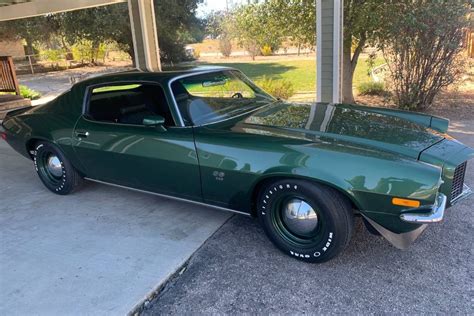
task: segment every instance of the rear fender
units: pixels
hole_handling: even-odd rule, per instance
[[[59,147],[72,164],[79,172],[83,174],[85,170],[76,157],[72,147],[73,137],[73,127],[75,123],[74,117],[60,113],[49,113],[45,114],[41,113],[35,113],[29,114],[25,111],[22,115],[8,116],[2,124],[7,134],[7,141],[13,149],[22,155],[30,159],[32,159],[29,146],[33,141],[46,141],[54,144]]]

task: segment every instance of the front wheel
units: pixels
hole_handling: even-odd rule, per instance
[[[353,213],[350,202],[337,191],[329,187],[302,180],[282,180],[271,183],[264,187],[260,192],[257,203],[259,219],[266,233],[272,242],[285,253],[300,260],[313,263],[325,262],[339,254],[347,245],[351,237],[354,224]]]
[[[57,194],[64,195],[68,194],[75,190],[82,182],[82,178],[70,163],[63,153],[58,148],[52,144],[47,142],[38,142],[35,146],[34,154],[33,157],[35,168],[41,181],[51,191]]]

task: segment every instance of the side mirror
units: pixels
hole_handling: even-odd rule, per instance
[[[155,115],[153,116],[148,116],[143,119],[143,125],[149,127],[155,127],[161,129],[162,131],[166,131],[166,129],[164,126],[165,121],[164,117],[163,117],[159,115]]]

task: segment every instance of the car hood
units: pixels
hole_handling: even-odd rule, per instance
[[[382,150],[411,157],[417,159],[424,150],[444,139],[444,135],[422,124],[406,119],[407,113],[404,118],[389,114],[375,111],[368,108],[348,105],[320,104],[292,104],[277,102],[260,109],[244,119],[243,124],[261,128],[270,129],[280,136],[295,137],[321,137],[326,138],[330,141],[339,141],[373,147]]]

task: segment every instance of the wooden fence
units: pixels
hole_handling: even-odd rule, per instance
[[[466,45],[467,53],[468,57],[473,58],[474,58],[474,31],[470,30],[469,29],[466,33]]]

